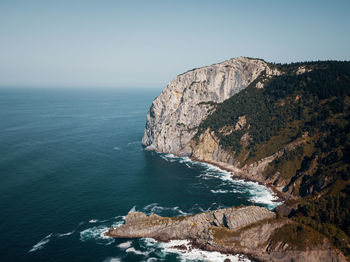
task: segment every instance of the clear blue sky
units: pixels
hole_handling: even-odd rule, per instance
[[[350,1],[326,1],[318,0],[300,1],[266,0],[222,1],[218,0],[200,1],[189,0],[185,1],[110,1],[100,0],[92,1],[56,0],[30,1],[0,0],[0,85],[23,86],[92,86],[163,87],[178,74],[193,68],[207,65],[238,56],[258,57],[273,62],[283,62],[332,59],[341,60],[350,60]]]

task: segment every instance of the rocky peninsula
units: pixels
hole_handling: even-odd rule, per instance
[[[306,228],[298,228],[291,220],[285,219],[276,219],[276,214],[264,208],[255,206],[249,206],[247,207],[222,209],[188,216],[172,217],[163,217],[153,214],[148,216],[141,212],[129,212],[125,219],[125,223],[119,227],[115,228],[111,227],[105,235],[116,238],[140,238],[142,237],[153,238],[159,241],[166,242],[173,240],[190,240],[192,248],[198,248],[209,251],[218,251],[223,253],[238,254],[244,254],[254,260],[265,261],[347,261],[340,252],[333,249],[327,239],[315,231],[311,237],[312,229]],[[301,238],[288,243],[286,234],[298,234],[293,237]],[[306,243],[309,245],[307,249],[300,248]],[[289,230],[295,227],[298,233]],[[178,249],[188,249],[184,246],[179,246]]]

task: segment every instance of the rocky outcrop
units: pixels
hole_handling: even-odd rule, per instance
[[[192,157],[196,159],[201,161],[212,162],[214,161],[224,163],[232,168],[238,165],[238,163],[231,154],[226,151],[220,146],[218,138],[215,136],[214,132],[207,129],[204,133],[200,135],[198,143],[192,145],[193,152],[192,153]]]
[[[212,227],[225,227],[230,229],[237,230],[243,227],[261,220],[275,217],[275,214],[267,209],[255,206],[248,206],[250,207],[238,208],[232,208],[222,209],[210,212],[197,214],[192,216],[168,218],[169,217],[162,217],[153,214],[149,216],[141,212],[130,212],[125,219],[125,224],[108,232],[108,236],[122,238],[149,237],[165,241],[173,239],[195,239],[200,238],[209,240],[211,238],[207,231]]]
[[[264,208],[255,206],[238,208],[228,208],[189,216],[177,217],[163,217],[153,214],[149,216],[141,212],[129,212],[125,219],[125,224],[115,228],[111,227],[105,235],[116,238],[136,238],[147,237],[166,242],[170,240],[191,240],[192,246],[211,251],[217,251],[225,253],[244,253],[251,257],[260,261],[346,261],[341,253],[331,248],[327,240],[322,240],[316,245],[311,245],[305,249],[297,248],[291,246],[283,240],[286,236],[282,235],[282,240],[275,236],[277,231],[287,225],[295,223],[287,219],[281,219],[277,220],[274,213]]]
[[[201,122],[214,108],[216,103],[220,103],[237,93],[246,87],[258,77],[262,71],[266,71],[274,73],[263,60],[239,57],[213,65],[192,70],[178,76],[170,82],[160,95],[153,102],[147,115],[147,120],[145,132],[142,142],[147,149],[165,153],[171,153],[188,156],[192,154],[191,140],[196,133],[196,129]]]

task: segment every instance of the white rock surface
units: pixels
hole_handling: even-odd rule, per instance
[[[170,82],[160,95],[154,100],[147,115],[147,121],[144,136],[142,142],[148,150],[154,150],[165,153],[173,153],[179,155],[192,155],[192,150],[190,142],[196,132],[196,128],[215,106],[207,102],[221,103],[246,87],[259,76],[262,71],[272,71],[264,60],[238,57],[213,65],[192,70],[178,76]]]

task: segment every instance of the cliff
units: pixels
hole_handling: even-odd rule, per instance
[[[210,66],[192,70],[176,77],[153,102],[148,112],[143,144],[149,150],[185,156],[217,165],[232,172],[236,176],[265,184],[273,188],[286,200],[284,205],[277,208],[277,212],[317,231],[328,238],[332,245],[340,249],[346,256],[350,256],[350,168],[350,62],[325,61],[285,64],[273,64],[257,59],[239,57]]]
[[[261,72],[268,69],[267,63],[261,60],[239,57],[209,66],[192,70],[178,76],[170,82],[160,95],[154,100],[147,115],[147,120],[145,132],[142,142],[147,149],[165,153],[174,153],[178,155],[192,155],[192,149],[190,144],[191,140],[197,131],[196,129],[201,122],[214,108],[216,103],[220,103],[237,93],[246,87],[259,76]]]

